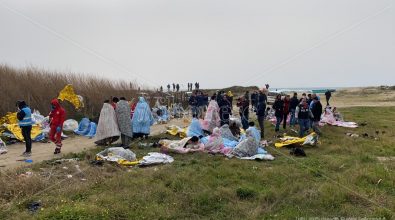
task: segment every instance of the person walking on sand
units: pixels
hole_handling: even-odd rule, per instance
[[[22,135],[25,141],[25,151],[21,156],[27,157],[31,156],[32,144],[31,133],[33,122],[31,115],[31,110],[25,101],[18,101],[17,103],[18,111],[17,115],[18,123],[22,131]]]
[[[63,107],[62,108],[58,100],[59,99],[52,99],[51,104],[52,110],[49,115],[50,122],[50,126],[49,139],[53,142],[55,143],[56,147],[54,153],[54,154],[58,154],[61,153],[62,144],[61,140],[61,136],[64,122],[66,117],[66,113]]]

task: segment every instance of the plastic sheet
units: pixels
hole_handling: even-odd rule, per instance
[[[144,156],[142,160],[139,161],[139,165],[142,166],[146,166],[160,164],[166,164],[174,162],[173,156],[172,158],[171,156],[164,154],[155,152],[151,152],[146,156]]]
[[[317,140],[316,133],[312,133],[302,138],[289,136],[286,136],[282,138],[281,137],[279,142],[275,143],[275,147],[280,148],[285,146],[294,145],[315,145],[315,144]]]
[[[136,161],[136,156],[131,150],[122,148],[123,147],[111,147],[113,148],[108,148],[103,151],[99,152],[96,156],[96,160],[101,160],[113,162],[117,162],[118,164],[127,165],[129,161],[130,162],[135,162],[129,165],[133,165],[138,163],[137,159]]]
[[[68,84],[61,90],[59,94],[58,99],[64,101],[64,100],[68,101],[77,109],[81,108],[82,107],[82,103],[79,97],[75,94],[73,86],[70,84]]]
[[[79,125],[77,121],[73,119],[69,119],[65,121],[63,125],[63,130],[66,131],[74,131],[78,129]]]

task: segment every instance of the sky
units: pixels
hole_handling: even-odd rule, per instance
[[[395,85],[395,7],[392,0],[231,0],[38,0],[0,0],[0,63],[20,68],[32,66],[52,71],[80,73],[137,82],[143,85],[156,88],[175,82],[185,89],[187,82],[200,82],[200,88],[220,88],[237,85],[242,86],[256,85],[262,88],[266,82],[276,88],[325,87],[343,87],[389,85]]]

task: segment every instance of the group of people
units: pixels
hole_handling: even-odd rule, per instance
[[[171,92],[171,87],[173,92],[179,92],[181,87],[180,88],[180,84],[176,83],[178,84],[173,83],[172,84],[168,84],[167,87],[167,92]],[[198,82],[194,83],[195,84],[191,83],[188,83],[187,87],[188,85],[187,91],[193,91],[193,86],[195,86],[195,90],[199,90],[200,86],[200,83]],[[160,86],[159,91],[162,92],[163,92],[163,88],[164,87]]]
[[[192,94],[188,101],[188,103],[191,109],[192,113],[192,115],[196,115],[197,118],[203,119],[204,115],[205,110],[206,111],[208,104],[209,100],[208,95],[203,93],[202,91],[196,90],[192,93]]]
[[[117,140],[121,137],[121,146],[125,148],[129,147],[130,141],[134,138],[146,138],[150,133],[150,128],[154,123],[154,119],[150,107],[143,97],[139,97],[137,101],[132,100],[130,103],[123,97],[119,98],[113,97],[111,104],[109,100],[105,100],[101,110],[96,133],[96,137],[97,141],[95,143],[99,145],[109,145]]]
[[[288,94],[282,100],[281,95],[277,95],[276,99],[273,105],[273,110],[275,111],[276,123],[275,130],[277,133],[280,129],[281,122],[283,122],[283,129],[285,129],[288,121],[288,116],[290,115],[289,123],[291,127],[296,126],[294,125],[299,124],[299,136],[303,137],[306,131],[308,131],[311,127],[318,135],[322,134],[319,128],[319,124],[323,110],[322,105],[320,101],[320,97],[315,94],[307,94],[303,93],[301,98],[299,99],[297,93],[294,93],[292,99]]]
[[[63,124],[66,118],[66,112],[64,108],[59,103],[58,99],[53,99],[51,102],[51,110],[49,114],[50,129],[49,134],[49,139],[56,145],[55,149],[54,154],[58,154],[61,153],[62,143],[61,135],[62,137]],[[21,100],[22,101],[17,101],[16,105],[18,109],[17,114],[18,123],[21,129],[22,135],[25,141],[25,150],[21,156],[30,157],[32,153],[32,142],[31,133],[34,122],[32,118],[32,111],[25,101]]]

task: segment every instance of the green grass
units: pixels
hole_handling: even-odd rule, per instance
[[[395,163],[391,161],[381,162],[376,159],[380,156],[395,157],[395,136],[395,107],[377,108],[360,107],[340,109],[347,121],[366,122],[367,126],[354,129],[327,126],[323,128],[324,134],[318,146],[305,148],[308,157],[300,158],[289,156],[289,149],[269,147],[268,151],[277,158],[273,161],[245,161],[200,153],[185,155],[173,155],[175,160],[172,164],[143,168],[127,168],[109,164],[99,167],[89,165],[89,160],[99,149],[66,157],[78,157],[83,160],[78,162],[83,172],[57,185],[71,170],[62,170],[63,165],[72,168],[74,164],[67,163],[53,166],[46,163],[39,164],[31,168],[35,174],[52,169],[57,175],[49,179],[37,175],[30,178],[19,179],[11,172],[0,176],[0,185],[4,186],[0,191],[0,219],[14,218],[59,219],[256,219],[272,218],[287,219],[298,217],[381,217],[387,219],[395,218],[395,178],[394,173]],[[31,215],[26,208],[27,202],[41,200],[43,209]],[[346,132],[374,134],[380,130],[377,140],[369,138],[352,138],[345,135]],[[140,149],[136,146],[132,149],[140,157],[151,151],[158,151],[158,149]],[[274,128],[267,124],[267,139],[274,140]],[[50,186],[54,187],[39,194],[33,194]],[[15,172],[27,171],[26,167]],[[79,179],[86,178],[86,182]]]

